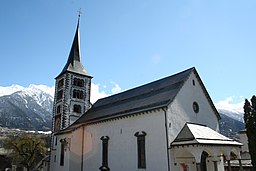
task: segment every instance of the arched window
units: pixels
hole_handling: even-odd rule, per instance
[[[78,79],[76,78],[74,78],[73,83],[73,85],[77,85],[78,83]]]
[[[61,105],[58,105],[57,108],[57,114],[60,114],[61,112]]]
[[[107,136],[103,136],[101,137],[102,143],[102,165],[99,169],[102,171],[109,171],[110,169],[108,166],[108,147],[109,137]]]
[[[76,98],[77,96],[77,90],[73,90],[73,98]]]
[[[209,155],[206,151],[203,151],[201,155],[201,163],[200,161],[201,165],[200,168],[201,166],[201,171],[207,171],[207,166],[206,162],[207,158]]]
[[[61,147],[60,158],[60,166],[64,166],[64,162],[65,152],[64,153],[65,147],[65,142],[62,142],[60,139],[61,143]]]
[[[73,98],[82,99],[83,99],[84,95],[83,97],[83,91],[79,90],[73,90]]]
[[[57,92],[57,100],[58,100],[62,99],[63,95],[63,90],[61,90]]]
[[[81,87],[84,87],[84,80],[83,79],[75,78],[74,77],[73,84],[73,85]]]
[[[137,160],[138,168],[145,169],[146,167],[146,156],[145,141],[145,137],[147,134],[143,131],[141,132],[136,132],[135,135],[137,138]]]
[[[56,132],[60,130],[61,123],[61,119],[60,116],[56,116],[55,120],[54,131]]]
[[[80,87],[84,87],[84,80],[80,80]]]
[[[58,86],[56,87],[60,88],[63,87],[64,83],[64,79],[62,79],[58,81]]]
[[[76,103],[73,107],[73,112],[80,113],[81,113],[81,105],[76,105]]]

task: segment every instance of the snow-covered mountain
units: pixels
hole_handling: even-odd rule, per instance
[[[243,114],[242,112],[238,111],[231,110],[225,109],[218,109],[218,112],[230,117],[236,120],[244,123]]]
[[[24,93],[35,97],[43,93],[43,94],[47,94],[53,97],[54,93],[54,87],[50,87],[45,85],[38,85],[32,84],[27,87],[25,87],[18,85],[14,84],[14,85],[3,87],[4,86],[0,86],[0,97],[6,95],[10,95],[16,92],[20,91]],[[40,96],[39,98],[35,99],[36,100],[40,100]]]
[[[244,129],[243,109],[244,102],[243,99],[240,99],[240,102],[234,104],[233,97],[230,97],[222,101],[215,103],[215,105],[221,117],[221,118],[220,122],[219,120],[220,132],[226,136],[233,138],[234,138],[237,136],[237,132],[243,129]]]
[[[243,114],[244,98],[237,98],[238,102],[235,102],[235,97],[228,97],[229,98],[225,98],[227,99],[215,103],[216,108],[217,108],[219,113],[225,114],[225,115],[230,117],[241,122],[244,122],[243,118]]]
[[[27,87],[23,87],[18,85],[14,85],[7,87],[0,87],[0,126],[12,128],[16,128],[30,130],[51,130],[52,112],[54,87],[50,87],[43,85],[31,85]]]

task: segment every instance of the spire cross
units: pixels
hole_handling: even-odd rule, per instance
[[[81,8],[80,8],[78,12],[78,20],[79,20],[82,13]]]

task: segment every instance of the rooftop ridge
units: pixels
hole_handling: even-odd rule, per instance
[[[188,69],[174,74],[160,79],[158,80],[152,81],[143,85],[137,86],[139,87],[132,88],[122,92],[106,97],[102,98],[95,102],[95,104],[99,101],[105,100],[111,98],[112,98],[123,95],[124,94],[126,94],[133,91],[139,91],[137,90],[141,89],[145,87],[152,86],[155,84],[162,82],[164,80],[170,79],[175,77],[179,75],[181,75],[187,72],[189,72],[189,73],[194,70],[196,69],[193,67]],[[150,93],[148,92],[155,90],[153,91],[159,90],[163,88],[166,88],[166,86],[162,86],[161,88],[157,88],[157,89],[152,88],[151,90],[148,90],[140,94],[141,95],[146,94]],[[184,80],[176,82],[172,83],[174,84],[168,85],[169,87],[179,83],[182,82],[184,82]],[[134,95],[136,96],[132,96],[128,98],[125,99],[131,99],[137,96],[140,96],[138,95]],[[118,101],[119,101],[119,99],[115,100]],[[186,77],[188,76],[187,74]]]

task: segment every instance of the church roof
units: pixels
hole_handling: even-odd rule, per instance
[[[198,77],[199,82],[202,82],[198,75],[194,67],[184,71],[162,79],[149,83],[127,91],[114,95],[98,100],[89,110],[76,121],[73,125],[101,121],[106,119],[110,119],[122,116],[150,110],[159,108],[166,107],[172,102],[179,91],[192,72]],[[219,118],[219,115],[202,83],[201,84],[203,89],[218,118]]]
[[[175,139],[171,144],[171,146],[186,145],[202,144],[215,145],[230,145],[241,146],[242,144],[231,139],[226,137],[223,135],[219,133],[204,125],[197,124],[191,123],[186,123],[185,125]]]
[[[81,62],[80,45],[80,41],[79,24],[79,20],[78,18],[78,22],[76,31],[72,45],[68,59],[66,64],[61,72],[57,77],[57,78],[66,72],[71,72],[83,75],[91,76],[89,74],[84,67]]]

